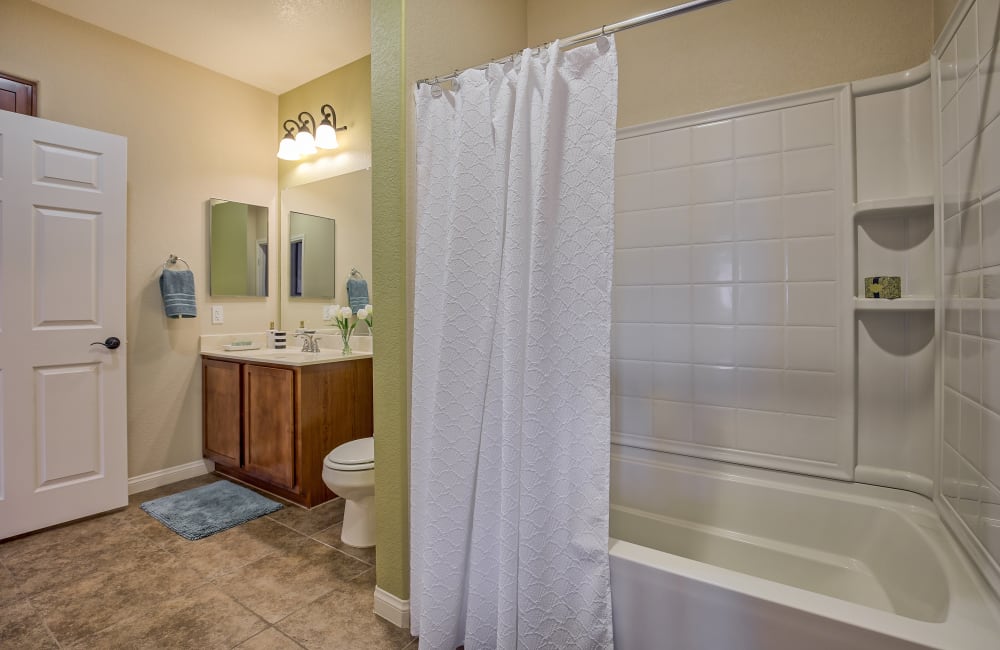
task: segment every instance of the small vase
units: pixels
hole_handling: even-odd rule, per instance
[[[342,355],[350,355],[352,352],[350,346],[350,333],[342,330],[341,334],[343,343]]]

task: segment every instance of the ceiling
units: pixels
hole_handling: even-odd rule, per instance
[[[275,94],[281,94],[370,53],[370,0],[33,0],[42,5]]]

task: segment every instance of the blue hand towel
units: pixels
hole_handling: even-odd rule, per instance
[[[369,298],[367,282],[363,279],[349,278],[347,281],[347,290],[349,306],[354,313],[363,308],[369,303]]]
[[[194,277],[191,270],[174,270],[164,269],[160,277],[160,288],[166,316],[170,318],[192,318],[197,316],[195,294]]]

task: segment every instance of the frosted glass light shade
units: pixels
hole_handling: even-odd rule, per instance
[[[290,136],[286,136],[281,139],[277,156],[279,159],[292,161],[300,159],[301,156],[297,145],[294,139]]]
[[[317,130],[315,141],[315,146],[322,149],[336,149],[339,145],[336,132],[331,124],[325,122],[320,124]]]
[[[301,155],[309,155],[316,152],[316,147],[314,139],[311,133],[307,130],[302,129],[298,132],[295,138],[296,144]]]

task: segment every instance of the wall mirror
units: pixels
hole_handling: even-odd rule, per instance
[[[336,223],[334,218],[323,216],[290,211],[289,216],[287,256],[288,262],[289,298],[333,299],[336,294]]]
[[[346,284],[352,269],[358,269],[366,279],[371,277],[371,170],[362,170],[284,189],[281,194],[281,221],[279,225],[281,258],[280,267],[280,318],[283,329],[294,329],[303,321],[307,327],[331,327],[323,319],[323,307],[333,304],[347,305]]]
[[[268,295],[268,267],[270,255],[268,237],[268,208],[261,206],[220,199],[210,199],[209,206],[210,249],[209,254],[210,296],[264,297]]]

